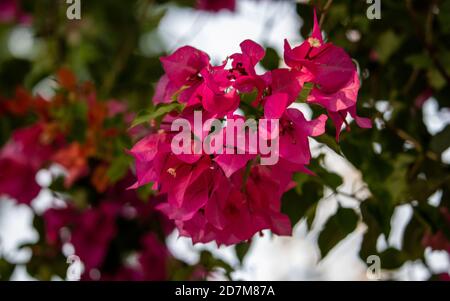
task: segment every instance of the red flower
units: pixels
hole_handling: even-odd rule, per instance
[[[0,195],[5,194],[15,199],[20,203],[28,204],[38,195],[40,188],[35,179],[36,174],[50,158],[54,151],[54,145],[45,142],[43,138],[44,125],[39,123],[29,127],[17,130],[13,133],[12,137],[0,151],[0,168],[2,171],[0,175]]]
[[[217,12],[221,10],[226,10],[235,11],[236,5],[236,0],[197,0],[196,8],[200,10],[210,11],[213,12]]]
[[[313,88],[307,99],[308,103],[318,104],[327,109],[330,116],[336,127],[336,138],[338,141],[342,125],[345,121],[347,114],[351,115],[360,127],[365,128],[371,128],[371,120],[357,116],[356,111],[356,104],[360,83],[356,67],[347,53],[342,49],[330,43],[324,43],[319,25],[317,21],[316,13],[314,13],[314,28],[310,37],[299,46],[292,49],[287,40],[285,40],[285,50],[284,57],[287,65],[294,69],[299,71],[298,76],[298,81],[303,84],[307,82],[313,83]]]
[[[0,0],[0,23],[11,23],[16,22],[24,24],[29,24],[31,21],[31,16],[23,11],[20,5],[20,0]]]

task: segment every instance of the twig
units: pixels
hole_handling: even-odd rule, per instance
[[[332,4],[333,0],[328,0],[324,7],[323,7],[319,23],[319,24],[321,28],[325,19],[325,17],[328,11]]]
[[[138,34],[131,33],[124,42],[121,49],[116,58],[110,72],[106,76],[104,80],[102,85],[101,90],[105,95],[108,95],[115,83],[118,77],[125,67],[128,60],[133,51],[135,43],[137,43],[138,39]],[[146,0],[141,12],[138,16],[137,21],[138,19],[139,24],[144,21],[147,15],[148,8],[153,2],[153,0]]]
[[[431,151],[424,152],[424,150],[420,142],[405,131],[394,126],[392,124],[385,120],[381,112],[377,112],[376,115],[383,123],[386,127],[386,128],[390,130],[394,133],[400,138],[406,142],[409,142],[418,152],[426,154],[425,155],[425,156],[434,161],[440,161],[440,157],[435,153]]]
[[[434,16],[433,9],[435,2],[434,0],[431,5],[427,15],[425,27],[425,33],[418,25],[420,23],[416,13],[413,8],[411,0],[406,0],[406,7],[415,27],[416,32],[419,37],[422,44],[427,52],[430,56],[437,70],[447,82],[448,85],[450,85],[450,76],[446,69],[439,59],[436,55],[436,50],[432,42],[433,42],[432,25]]]

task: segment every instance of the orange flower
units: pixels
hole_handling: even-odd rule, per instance
[[[101,165],[96,167],[91,178],[91,182],[95,188],[99,193],[105,192],[109,184],[109,178],[107,174],[108,168],[109,167],[105,165]]]
[[[70,91],[73,91],[76,87],[76,78],[74,74],[68,69],[64,68],[61,68],[57,73],[57,78],[60,85],[64,88]]]
[[[63,166],[67,171],[67,175],[65,179],[65,186],[69,187],[79,178],[87,174],[88,172],[88,158],[93,152],[92,148],[81,145],[77,142],[75,142],[64,148],[59,151],[54,155],[53,160],[57,163]]]

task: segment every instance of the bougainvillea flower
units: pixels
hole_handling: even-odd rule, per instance
[[[356,67],[347,53],[341,48],[329,43],[324,44],[320,28],[317,21],[316,13],[314,13],[314,28],[310,37],[299,46],[292,49],[287,40],[285,40],[284,50],[285,50],[284,56],[287,65],[297,70],[305,68],[314,75],[314,80],[315,88],[320,90],[324,93],[331,94],[338,92],[342,88],[353,78],[356,71]]]
[[[6,195],[18,200],[16,202],[28,204],[37,196],[41,188],[35,180],[37,170],[35,169],[24,161],[17,160],[12,157],[1,155],[0,158],[0,168],[2,171],[0,175],[0,195]]]
[[[201,70],[209,65],[209,58],[207,54],[195,48],[189,46],[185,46],[180,48],[170,55],[160,59],[164,69],[165,75],[160,80],[157,85],[155,94],[153,100],[154,104],[161,103],[167,103],[173,101],[172,97],[177,93],[180,93],[179,98],[179,102],[188,102],[192,94],[203,81],[199,75]]]
[[[351,81],[350,81],[343,87],[336,92],[330,93],[326,93],[322,90],[313,88],[307,100],[309,103],[313,103],[318,104],[325,108],[329,111],[334,112],[340,111],[348,109],[356,104],[358,93],[360,87],[360,83],[359,78],[357,73],[355,72]]]
[[[8,23],[17,22],[23,24],[29,24],[31,21],[31,16],[23,11],[20,5],[20,1],[18,0],[0,0],[0,23]]]
[[[71,233],[71,242],[74,246],[75,252],[82,260],[87,271],[89,271],[93,268],[98,268],[102,264],[111,240],[115,237],[117,229],[116,222],[116,218],[120,207],[116,204],[107,202],[103,202],[99,208],[89,209],[82,213],[78,221],[77,226]]]
[[[9,100],[1,101],[0,104],[0,110],[13,115],[18,116],[23,116],[33,109],[36,101],[25,89],[20,87],[16,88],[14,98]]]
[[[258,230],[254,222],[253,217],[250,211],[248,203],[244,194],[237,190],[233,189],[228,196],[228,198],[221,204],[219,204],[219,214],[223,215],[222,219],[225,221],[221,229],[214,229],[218,244],[232,244],[241,241],[249,240]]]
[[[152,134],[145,137],[137,143],[135,145],[129,152],[135,159],[136,163],[136,168],[137,182],[131,187],[134,188],[153,182],[157,182],[162,171],[166,160],[170,152],[170,144],[166,142],[168,138],[165,133],[158,133],[156,134]]]
[[[229,72],[222,67],[224,66],[219,66],[217,67],[212,67],[204,70],[201,74],[204,80],[203,84],[196,90],[196,96],[200,101],[206,111],[218,117],[224,116],[228,113],[232,113],[238,108],[239,104],[240,98],[236,90],[232,88],[230,90],[231,83],[227,76]]]
[[[268,119],[277,119],[281,117],[285,111],[288,106],[288,95],[285,93],[276,93],[266,97],[264,107],[264,116]]]
[[[286,69],[275,69],[264,74],[263,78],[267,86],[270,93],[263,101],[264,107],[264,114],[267,119],[277,119],[281,117],[286,108],[296,100],[302,88],[299,80],[298,79],[299,73],[297,72]]]
[[[272,174],[269,167],[258,165],[253,167],[248,178],[245,191],[252,211],[257,217],[256,225],[260,225],[261,229],[269,229],[276,234],[281,235],[291,235],[291,224],[288,217],[280,212],[281,208],[281,191],[284,192],[286,188],[282,186],[284,183],[279,179],[275,179]]]
[[[317,104],[325,108],[336,125],[338,134],[347,114],[351,115],[360,127],[370,127],[370,120],[356,116],[356,102],[360,84],[356,67],[344,50],[324,41],[317,19],[314,14],[314,28],[310,37],[298,47],[293,48],[285,41],[285,63],[289,68],[270,70],[260,75],[256,73],[256,66],[265,56],[265,49],[249,39],[240,44],[241,52],[230,55],[221,66],[211,66],[206,54],[191,47],[183,47],[161,60],[166,73],[160,80],[154,99],[156,103],[176,100],[187,105],[180,112],[170,112],[163,119],[158,133],[152,133],[136,144],[130,152],[135,157],[137,181],[134,188],[153,181],[153,187],[165,200],[157,208],[174,221],[180,235],[190,237],[194,243],[215,241],[219,244],[233,244],[250,239],[257,232],[268,229],[279,235],[289,235],[292,229],[289,218],[281,212],[281,199],[284,193],[294,187],[293,174],[299,172],[314,175],[308,168],[311,158],[309,138],[325,133],[326,114],[308,122],[300,111],[289,106],[298,99],[303,88],[310,89],[303,99],[310,104]],[[173,153],[170,146],[173,139],[178,136],[171,127],[181,117],[191,126],[186,141],[197,145],[210,135],[212,128],[204,127],[195,130],[197,109],[220,123],[219,132],[214,125],[214,132],[223,138],[218,144],[222,146],[221,151],[214,149],[208,153]],[[266,154],[265,146],[260,142],[266,142],[266,146],[274,146],[276,160]],[[247,103],[247,95],[256,92],[256,97],[251,103]],[[240,122],[243,128],[235,130]]]
[[[345,120],[348,114],[353,118],[359,127],[364,128],[372,128],[372,123],[370,119],[358,116],[356,110],[356,103],[360,86],[359,75],[355,72],[353,78],[345,87],[334,93],[328,94],[318,89],[313,89],[307,99],[307,103],[313,103],[318,104],[327,109],[329,115],[336,127],[336,140],[339,140],[342,124],[347,122]]]
[[[170,213],[165,211],[169,218],[179,220],[188,220],[201,208],[205,205],[208,200],[209,192],[209,184],[211,177],[211,159],[207,156],[203,156],[202,159],[193,164],[187,164],[173,156],[169,156],[159,180],[160,187],[160,191],[167,194],[170,207]]]
[[[265,57],[265,52],[264,48],[255,42],[251,40],[244,40],[240,45],[241,53],[236,53],[230,56],[232,60],[232,66],[233,70],[238,71],[242,75],[248,75],[252,76],[256,75],[255,66]]]
[[[284,58],[286,65],[292,68],[301,69],[304,65],[305,60],[309,59],[318,55],[325,48],[327,44],[324,43],[320,27],[317,18],[316,11],[314,11],[314,23],[313,30],[310,37],[300,45],[292,49],[287,40],[285,40],[284,49]]]
[[[153,101],[155,104],[164,103],[168,103],[172,102],[173,98],[172,98],[180,88],[180,87],[171,82],[169,78],[165,73],[160,79],[157,84],[155,89],[155,93],[153,97]]]
[[[82,279],[92,280],[89,273],[92,268],[98,269],[101,273],[101,280],[159,280],[166,276],[164,268],[170,255],[166,247],[153,232],[148,232],[136,243],[140,246],[138,250],[136,264],[132,266],[124,265],[113,271],[109,269],[105,271],[104,266],[107,255],[114,246],[110,243],[116,238],[117,220],[132,220],[145,230],[150,223],[156,223],[165,236],[173,231],[173,224],[154,207],[167,199],[158,197],[153,197],[144,203],[135,191],[125,189],[135,180],[130,174],[111,186],[103,193],[99,195],[99,205],[85,209],[77,208],[70,203],[65,208],[50,208],[43,214],[47,244],[60,247],[65,243],[70,243],[74,246],[75,254],[79,256],[86,268]]]
[[[214,160],[221,168],[227,177],[229,177],[237,171],[245,167],[248,162],[249,161],[255,157],[257,156],[253,154],[228,154],[224,153],[224,154],[217,155]]]
[[[251,40],[245,40],[240,45],[241,53],[236,53],[230,56],[232,63],[232,69],[229,70],[229,78],[234,79],[233,86],[241,92],[244,93],[249,93],[256,89],[257,91],[256,103],[258,103],[262,97],[264,89],[266,88],[266,84],[261,76],[257,75],[255,68],[258,63],[265,57],[265,50],[257,43]]]
[[[308,137],[318,136],[324,133],[325,129],[325,124],[327,119],[326,115],[322,115],[311,121],[307,121],[303,115],[298,109],[288,108],[280,121],[280,148],[279,146],[280,157],[294,164],[303,165],[309,164],[311,158]]]
[[[59,150],[55,153],[53,157],[53,161],[59,164],[64,167],[67,173],[64,183],[66,187],[71,187],[76,180],[83,176],[87,174],[89,170],[88,166],[88,162],[87,158],[92,153],[92,149],[77,142],[75,142]]]
[[[422,244],[425,246],[430,247],[434,250],[443,250],[449,253],[450,255],[450,242],[447,238],[447,237],[443,231],[439,231],[433,234],[429,233],[428,233],[424,236],[422,240]]]
[[[350,57],[342,48],[329,44],[328,43],[320,53],[310,59],[305,59],[304,65],[315,77],[314,83],[318,86],[316,87],[326,93],[333,93],[340,90],[343,87],[350,81],[356,72],[356,67]]]
[[[119,204],[110,202],[102,202],[98,208],[90,208],[82,212],[78,212],[75,208],[71,207],[55,209],[50,209],[44,214],[44,218],[46,230],[46,239],[50,244],[61,243],[59,235],[62,228],[66,227],[71,230],[70,239],[63,242],[69,242],[75,247],[75,252],[80,258],[85,266],[87,272],[94,268],[100,268],[103,262],[111,240],[115,237],[116,229],[116,219],[120,208]]]
[[[165,244],[159,240],[155,234],[150,232],[143,236],[140,243],[141,247],[137,255],[137,262],[131,265],[130,264],[122,266],[112,273],[102,273],[100,280],[103,281],[162,281],[168,278],[167,271],[170,257],[170,253]]]
[[[51,208],[46,211],[43,216],[45,224],[45,228],[46,240],[50,245],[63,245],[61,244],[68,241],[63,241],[63,240],[60,234],[61,228],[76,224],[78,217],[76,210],[71,206],[69,206],[65,208]]]
[[[287,41],[285,41],[285,56],[291,57],[287,60],[291,62],[289,66],[301,71],[302,67],[304,67],[314,75],[314,83],[318,86],[316,87],[326,93],[334,93],[338,91],[350,81],[356,72],[356,67],[349,56],[343,49],[330,44],[325,44],[320,52],[314,56],[303,58],[299,58],[294,61],[295,55],[295,49],[291,49]]]
[[[35,178],[36,174],[48,159],[49,160],[54,151],[55,146],[50,143],[45,142],[42,135],[44,131],[44,125],[38,123],[29,127],[17,130],[12,135],[12,137],[0,151],[0,168],[2,171],[0,175],[0,195],[5,194],[15,199],[20,203],[24,203],[28,204],[36,197],[40,190],[40,186],[36,182]]]
[[[271,71],[267,72],[263,75],[264,80],[269,88],[271,94],[282,93],[286,94],[287,98],[287,106],[294,102],[297,98],[302,88],[298,79],[298,72],[287,69],[276,69]]]
[[[209,58],[207,54],[195,48],[189,46],[185,46],[180,48],[170,55],[160,59],[163,66],[164,70],[171,81],[175,84],[181,86],[197,79],[199,72],[209,64]]]
[[[168,261],[170,254],[165,244],[160,241],[154,233],[149,233],[143,237],[141,241],[142,247],[138,260],[142,268],[142,276],[143,280],[148,281],[159,281],[167,279],[167,271]]]
[[[356,110],[356,105],[345,110],[334,112],[328,111],[328,114],[332,120],[335,125],[336,129],[336,140],[339,141],[339,138],[343,123],[346,123],[346,118],[349,113],[352,118],[353,118],[358,126],[362,128],[370,128],[372,127],[372,123],[370,119],[358,116]]]
[[[347,53],[341,48],[329,43],[324,44],[322,36],[317,20],[316,15],[314,15],[314,27],[312,35],[304,42],[299,46],[292,49],[288,42],[285,39],[285,51],[284,56],[287,65],[294,69],[299,71],[297,78],[301,84],[308,82],[314,85],[307,99],[307,103],[317,104],[325,108],[336,127],[336,138],[338,141],[342,126],[348,113],[353,117],[358,125],[363,128],[370,128],[371,124],[370,120],[357,116],[356,111],[356,104],[360,82],[356,67]]]
[[[200,10],[203,10],[213,12],[218,12],[222,10],[236,11],[235,10],[236,6],[236,0],[197,0],[196,8]]]
[[[214,203],[208,203],[205,213],[199,212],[190,220],[185,222],[177,222],[180,231],[180,235],[185,236],[192,237],[193,242],[208,242],[214,239],[219,245],[223,244],[228,245],[233,244],[250,239],[256,233],[265,229],[270,229],[275,233],[279,235],[290,235],[291,231],[291,225],[287,216],[280,213],[279,182],[271,177],[270,174],[266,174],[258,167],[254,167],[251,171],[246,184],[246,188],[244,192],[237,189],[232,183],[220,182],[221,193],[225,192],[225,197],[218,198]],[[241,174],[235,176],[239,184]],[[228,180],[222,178],[223,182]]]
[[[181,236],[191,237],[194,243],[200,242],[204,243],[215,240],[219,246],[223,244],[228,245],[233,244],[250,239],[257,232],[254,221],[243,196],[241,192],[234,190],[229,196],[226,202],[219,209],[224,221],[223,228],[217,228],[208,222],[203,213],[199,212],[189,221],[176,223],[179,229]]]
[[[450,241],[447,237],[443,230],[439,230],[433,234],[430,230],[426,232],[422,240],[422,244],[427,247],[431,247],[434,250],[443,250],[450,254]],[[450,212],[446,207],[441,207],[439,211],[443,220],[443,224],[447,227],[450,227]]]
[[[253,134],[255,143],[259,140],[258,134],[255,130],[245,126],[245,117],[237,115],[232,115],[227,118],[228,126],[222,129],[220,135],[223,135],[223,141],[225,141],[224,147],[221,153],[215,155],[214,161],[223,171],[228,178],[237,171],[245,167],[248,162],[257,156],[258,147],[249,141],[253,140],[249,137]],[[232,129],[234,132],[233,136],[234,140],[230,140],[226,133]],[[230,126],[231,121],[233,121],[233,127]],[[245,144],[241,142],[246,142]]]

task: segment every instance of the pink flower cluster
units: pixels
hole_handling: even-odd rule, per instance
[[[257,232],[268,229],[279,235],[290,235],[292,228],[289,218],[280,211],[282,195],[295,185],[291,179],[296,172],[312,173],[306,168],[311,159],[308,137],[318,136],[324,133],[327,116],[323,115],[311,121],[306,120],[301,111],[289,106],[297,100],[306,82],[314,86],[306,101],[324,107],[337,127],[337,138],[347,115],[351,114],[360,127],[371,127],[370,120],[356,116],[356,103],[359,86],[357,70],[351,59],[344,50],[330,43],[324,43],[316,18],[312,36],[299,46],[292,49],[286,40],[284,57],[287,67],[268,71],[261,75],[256,72],[255,67],[265,57],[265,49],[249,39],[241,43],[241,52],[233,54],[219,66],[211,66],[208,54],[189,46],[181,47],[172,54],[161,59],[165,73],[157,85],[153,101],[156,105],[176,101],[185,105],[181,114],[174,111],[164,117],[160,129],[142,139],[130,151],[136,160],[137,187],[150,183],[161,194],[167,196],[167,201],[158,206],[176,225],[182,236],[192,237],[193,243],[215,241],[219,244],[233,244],[248,240]],[[275,165],[265,166],[258,163],[263,153],[254,154],[176,155],[171,151],[170,144],[175,134],[170,129],[171,122],[177,118],[192,120],[195,110],[201,110],[203,115],[224,120],[251,117],[279,120],[279,160]],[[245,116],[235,115],[238,108],[246,112]],[[255,95],[249,103],[243,95]]]
[[[0,184],[0,196],[7,195],[15,199],[20,203],[29,204],[38,194],[41,189],[35,179],[37,173],[51,157],[56,149],[56,143],[49,144],[44,140],[44,126],[41,122],[25,128],[16,130],[9,141],[0,150]]]
[[[359,117],[356,112],[356,104],[360,82],[356,68],[351,59],[343,49],[336,46],[331,43],[324,43],[319,25],[318,26],[316,15],[314,15],[314,27],[311,36],[303,43],[299,47],[291,48],[287,40],[285,40],[284,55],[285,63],[293,69],[301,73],[298,78],[301,83],[309,82],[314,84],[313,88],[307,100],[308,103],[317,104],[325,108],[336,127],[336,139],[339,139],[342,124],[346,122],[346,118],[349,113],[360,127],[365,128],[371,128],[371,123],[370,119]]]
[[[450,254],[450,242],[447,237],[443,230],[439,230],[433,234],[431,231],[426,232],[422,240],[422,244],[427,247],[431,247],[434,250],[441,250],[445,251]],[[440,208],[440,213],[446,227],[450,227],[450,211],[445,207]]]
[[[108,189],[99,201],[99,205],[85,210],[80,210],[71,205],[64,208],[54,208],[47,210],[44,214],[46,241],[51,245],[60,247],[64,243],[69,243],[73,245],[75,253],[82,260],[84,267],[83,280],[163,280],[167,278],[167,266],[170,258],[170,254],[164,243],[158,238],[154,232],[148,229],[149,223],[158,223],[162,233],[167,236],[173,229],[173,224],[159,212],[155,210],[155,206],[163,200],[154,198],[147,202],[142,202],[134,191],[125,190],[130,184],[131,177],[127,177]],[[112,270],[108,268],[108,255],[115,252],[111,251],[117,243],[117,239],[121,237],[119,223],[123,224],[128,222],[137,225],[138,230],[141,235],[138,243],[137,262],[133,265],[120,264]],[[93,279],[91,272],[95,269],[102,272],[99,279]]]
[[[22,10],[20,0],[0,0],[0,23],[14,23],[29,24],[31,21],[31,15],[27,14]]]
[[[228,10],[234,12],[236,8],[236,0],[197,0],[196,5],[196,9],[212,12],[218,12],[222,10]]]

